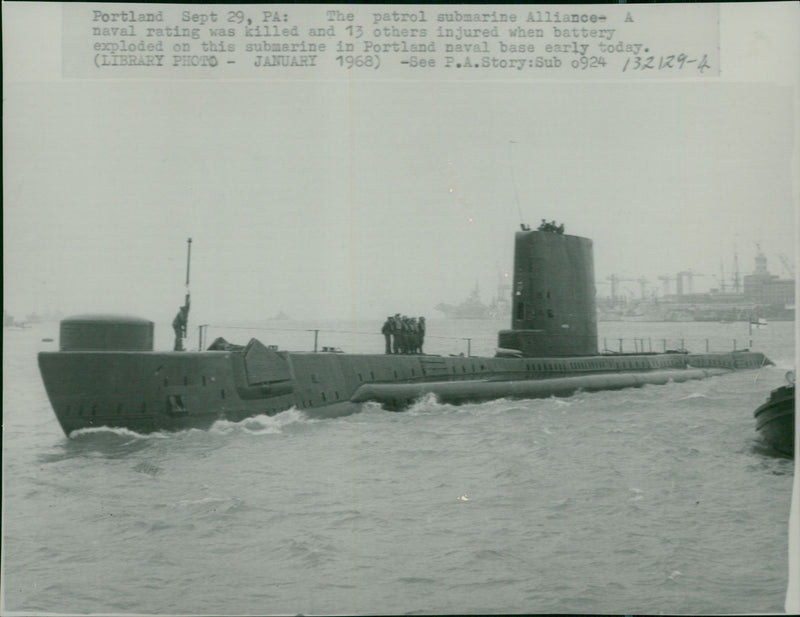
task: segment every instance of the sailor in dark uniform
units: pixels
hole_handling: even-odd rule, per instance
[[[401,350],[403,354],[407,354],[411,353],[411,341],[412,335],[410,319],[406,316],[403,316],[402,321],[402,333]]]
[[[388,317],[384,323],[381,331],[385,338],[385,354],[392,354],[392,350],[391,341],[393,328],[392,323],[393,320],[392,317]]]
[[[426,326],[425,325],[425,319],[422,315],[418,319],[418,353],[423,355],[423,348],[425,333]]]
[[[395,316],[395,341],[396,353],[405,354],[405,316]]]
[[[416,354],[418,345],[417,343],[418,337],[418,330],[416,320],[416,318],[412,317],[408,319],[409,329],[408,353],[412,354]]]
[[[400,313],[394,315],[393,322],[393,353],[396,354],[400,353],[400,348],[401,330],[402,326],[401,324]]]
[[[186,336],[188,320],[188,316],[190,305],[190,299],[187,293],[184,306],[180,307],[172,323],[173,328],[175,335],[174,351],[183,351],[183,340]]]

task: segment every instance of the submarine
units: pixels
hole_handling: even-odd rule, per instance
[[[141,433],[209,428],[218,420],[238,421],[260,414],[273,415],[293,407],[313,417],[334,417],[356,412],[361,404],[372,400],[390,412],[406,409],[421,397],[433,393],[441,403],[459,404],[505,398],[519,399],[570,395],[578,391],[598,391],[707,378],[738,370],[757,369],[771,362],[764,354],[747,350],[717,353],[598,353],[592,240],[546,228],[533,231],[525,226],[515,234],[511,325],[498,333],[497,351],[494,357],[419,355],[353,354],[324,349],[320,352],[289,352],[253,339],[243,346],[218,339],[203,351],[157,351],[153,349],[154,322],[139,317],[119,315],[78,315],[60,321],[59,350],[38,353],[39,368],[50,403],[65,434],[93,427],[118,427]]]

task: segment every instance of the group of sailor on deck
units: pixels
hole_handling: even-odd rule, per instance
[[[389,316],[384,323],[381,331],[385,338],[385,354],[422,354],[425,331],[425,318],[421,316],[417,318],[404,316],[398,313],[393,316]]]

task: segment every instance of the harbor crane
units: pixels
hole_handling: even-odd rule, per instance
[[[671,277],[667,275],[662,275],[657,278],[662,281],[663,287],[663,293],[665,296],[670,295],[670,282],[678,280],[674,277]]]
[[[793,266],[785,254],[779,252],[779,257],[784,267],[793,279],[795,276],[795,271]]]
[[[610,291],[612,300],[616,300],[618,296],[618,287],[619,283],[622,279],[618,276],[613,274],[605,278],[609,281],[611,286]]]
[[[677,285],[677,295],[683,295],[684,291],[683,283],[685,278],[688,284],[687,287],[687,293],[693,293],[693,279],[696,277],[703,277],[707,275],[694,272],[691,268],[677,273],[676,277]]]
[[[641,291],[641,298],[642,300],[646,299],[646,287],[649,283],[649,282],[645,277],[641,277],[634,282],[636,282],[640,285]]]
[[[641,295],[644,300],[646,296],[645,287],[649,281],[643,277],[636,279],[623,277],[613,274],[605,278],[611,283],[611,299],[617,299],[621,296],[620,292],[619,283],[626,282],[637,282],[641,287]]]

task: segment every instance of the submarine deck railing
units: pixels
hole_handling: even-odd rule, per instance
[[[216,324],[202,324],[197,327],[197,342],[193,344],[193,335],[187,342],[187,348],[206,349],[213,339],[228,332],[250,332],[249,338],[263,332],[290,334],[294,346],[300,339],[297,335],[313,337],[313,347],[308,351],[319,352],[342,351],[342,335],[349,337],[354,344],[353,337],[370,338],[376,342],[362,345],[353,345],[359,348],[350,352],[383,354],[385,341],[382,333],[326,328],[285,328]],[[753,338],[742,338],[712,337],[598,337],[598,353],[602,355],[638,355],[662,353],[704,353],[741,351],[753,348]],[[486,345],[486,336],[459,337],[430,334],[430,326],[425,335],[424,354],[435,355],[472,356],[473,342],[482,341]],[[450,345],[430,344],[431,340],[437,343],[448,341]],[[218,334],[212,338],[209,334],[212,327]],[[492,354],[496,344],[496,332],[493,336]],[[270,340],[263,340],[263,344],[270,344]],[[287,343],[279,347],[287,350]]]

